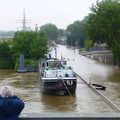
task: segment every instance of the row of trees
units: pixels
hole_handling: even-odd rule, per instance
[[[44,25],[43,24],[40,28],[40,31],[45,33],[48,39],[48,41],[56,41],[56,43],[59,37],[63,37],[65,33],[65,30],[61,29],[58,29],[56,25],[49,23]]]
[[[120,63],[120,15],[120,0],[103,0],[100,2],[96,1],[96,5],[92,5],[90,9],[91,9],[91,13],[87,16],[81,21],[76,21],[72,24],[68,25],[66,30],[58,29],[55,25],[50,23],[44,25],[40,27],[40,31],[36,32],[30,31],[20,31],[15,33],[15,35],[12,46],[12,53],[14,58],[20,54],[21,53],[22,53],[28,58],[32,58],[39,59],[40,57],[44,57],[45,53],[47,53],[48,48],[47,47],[47,42],[50,41],[56,41],[61,37],[66,36],[67,40],[67,44],[71,46],[76,46],[89,48],[90,47],[96,43],[100,44],[102,43],[106,43],[107,47],[112,50],[115,60],[116,62],[117,60],[120,66]],[[7,48],[9,52],[9,50],[11,48]],[[2,46],[1,49],[3,49]]]
[[[120,67],[120,0],[104,0],[100,2],[95,3],[97,4],[95,6],[94,4],[91,8],[92,13],[89,15],[89,19],[87,23],[86,30],[88,34],[89,40],[90,38],[93,42],[102,43],[106,43],[108,47],[108,48],[112,50],[114,56],[114,60],[118,62],[118,63]]]
[[[81,21],[76,21],[68,26],[66,30],[67,32],[67,44],[71,46],[76,46],[89,48],[94,45],[94,43],[100,44],[105,43],[106,43],[107,46],[105,46],[113,52],[113,54],[115,63],[116,65],[116,61],[120,67],[120,0],[102,0],[101,2],[97,1],[95,5],[92,5],[90,9],[91,11],[92,12]]]
[[[64,35],[66,35],[67,39],[67,44],[71,46],[76,46],[89,48],[90,47],[96,43],[100,44],[102,43],[106,43],[107,47],[113,52],[115,62],[117,60],[120,67],[120,1],[118,0],[102,0],[101,2],[97,1],[95,5],[92,5],[90,9],[91,11],[92,12],[81,21],[76,21],[73,23],[69,25],[68,25],[66,30],[61,33]],[[51,24],[47,24],[41,27],[41,29],[42,31],[44,27],[47,31],[47,34],[49,33],[48,31],[51,31],[54,27],[54,30],[50,37],[50,35],[48,35],[48,38],[52,40],[53,40],[57,39],[58,35],[58,30],[56,26],[54,25],[52,28]],[[66,31],[67,34],[64,34],[65,32]],[[56,36],[53,38],[51,37]]]
[[[72,24],[68,25],[67,30],[68,34],[67,35],[67,44],[71,46],[78,46],[82,48],[84,47],[84,42],[86,38],[85,31],[85,27],[84,20],[82,21],[76,21]]]
[[[17,33],[16,31],[14,38],[11,40],[6,40],[6,41],[4,40],[0,41],[0,68],[7,68],[16,67],[13,65],[17,65],[18,64],[17,61],[19,60],[17,60],[20,54],[24,54],[26,59],[30,60],[34,60],[35,61],[39,60],[39,58],[44,58],[46,53],[48,52],[48,41],[46,36],[45,33],[41,32],[42,31],[37,32],[31,31],[18,31]],[[6,66],[6,64],[7,62],[8,66]],[[12,67],[11,65],[12,62]]]
[[[4,58],[6,59],[10,57],[12,53],[10,47],[9,48],[9,43],[5,41],[1,42],[0,43],[0,57],[1,59]]]
[[[12,55],[11,44],[11,40],[7,41],[8,40],[4,41],[6,40],[2,41],[0,41],[0,68],[9,69],[7,68],[11,69],[9,68],[14,68],[14,63]]]
[[[76,44],[81,47],[84,47],[85,34],[84,31],[85,28],[84,25],[85,20],[81,21],[83,22],[79,21],[76,21],[72,24],[68,25],[67,29],[66,30],[60,29],[58,29],[55,25],[50,23],[48,24],[46,24],[40,27],[40,31],[44,32],[46,35],[48,39],[48,41],[54,41],[58,42],[59,38],[61,38],[65,36],[66,38],[67,36],[67,44],[71,46],[75,46]]]

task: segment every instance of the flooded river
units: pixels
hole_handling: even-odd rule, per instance
[[[91,113],[98,112],[96,113],[105,112],[111,112],[115,111],[111,109],[102,99],[83,83],[81,83],[78,77],[78,82],[75,96],[72,97],[68,96],[60,96],[46,95],[41,93],[40,88],[40,82],[39,73],[17,73],[13,70],[0,70],[0,87],[4,85],[10,85],[13,89],[15,94],[25,101],[25,108],[22,113],[31,113],[35,112],[39,113],[46,112],[65,112],[69,114],[70,112],[77,113]],[[57,54],[58,58],[61,58],[61,54],[67,61],[68,65],[72,66],[75,72],[77,73],[89,82],[91,77],[93,83],[99,83],[106,86],[107,87],[106,91],[102,91],[102,93],[119,107],[120,107],[120,70],[112,66],[108,65],[104,65],[92,60],[78,54],[78,51],[61,45],[58,45],[57,49],[58,53]]]

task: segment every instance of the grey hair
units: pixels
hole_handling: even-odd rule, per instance
[[[3,86],[1,89],[1,95],[3,98],[12,97],[13,95],[12,89],[8,86]]]

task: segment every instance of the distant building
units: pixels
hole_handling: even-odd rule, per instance
[[[3,40],[10,39],[14,38],[15,32],[16,31],[0,31],[0,39]]]

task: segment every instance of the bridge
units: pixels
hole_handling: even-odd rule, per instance
[[[120,113],[68,113],[70,114],[62,113],[24,113],[20,115],[20,120],[119,120],[120,118]]]

